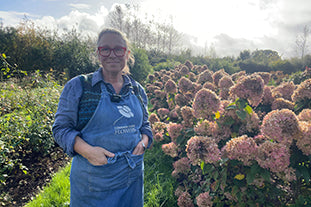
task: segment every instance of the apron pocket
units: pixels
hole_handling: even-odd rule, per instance
[[[128,184],[129,170],[129,168],[127,162],[124,157],[120,157],[115,163],[98,166],[89,165],[89,170],[88,168],[89,174],[88,180],[89,182],[89,190],[92,192],[98,192],[115,189],[119,188],[124,187]]]

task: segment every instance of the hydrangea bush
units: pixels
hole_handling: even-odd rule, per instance
[[[272,85],[271,78],[281,80],[275,73],[271,74],[266,72],[247,74],[243,71],[230,75],[222,69],[216,72],[210,71],[206,65],[202,66],[193,65],[189,60],[170,71],[164,70],[158,71],[148,77],[146,88],[152,105],[150,120],[156,141],[161,142],[163,152],[175,159],[173,176],[178,184],[175,194],[178,198],[178,206],[182,207],[195,206],[203,207],[212,206],[300,206],[311,205],[311,186],[310,182],[311,168],[310,164],[311,154],[311,110],[307,108],[311,102],[311,78],[297,85],[292,82],[280,81],[278,85]]]

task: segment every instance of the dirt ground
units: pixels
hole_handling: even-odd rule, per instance
[[[19,206],[23,206],[33,198],[42,188],[44,186],[50,182],[51,176],[61,168],[65,166],[70,160],[70,158],[64,154],[60,148],[55,148],[53,152],[48,155],[44,157],[40,157],[35,154],[33,154],[25,159],[23,159],[23,163],[28,169],[26,175],[22,170],[18,169],[14,170],[12,173],[13,176],[6,181],[5,185],[0,184],[0,190],[1,194],[0,201],[0,206],[14,207]]]

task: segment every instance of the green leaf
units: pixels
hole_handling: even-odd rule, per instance
[[[253,113],[253,110],[251,106],[247,105],[244,109],[245,109],[245,111],[249,114]]]
[[[237,110],[236,113],[238,117],[242,120],[245,120],[247,115],[246,111]]]

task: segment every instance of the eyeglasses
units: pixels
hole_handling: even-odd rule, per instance
[[[123,47],[119,47],[111,48],[104,46],[106,47],[98,47],[98,51],[99,53],[102,57],[106,57],[110,56],[112,50],[115,55],[115,56],[119,57],[123,57],[124,56],[127,49],[128,48]]]

